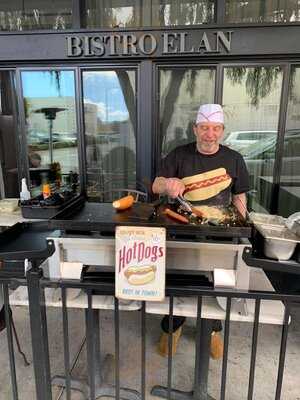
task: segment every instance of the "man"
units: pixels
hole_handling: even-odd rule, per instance
[[[182,195],[196,205],[227,206],[233,203],[244,217],[247,209],[246,198],[246,193],[249,189],[249,178],[245,162],[239,153],[220,144],[224,133],[224,115],[222,107],[217,104],[205,104],[200,107],[197,116],[193,129],[197,142],[178,147],[167,155],[162,164],[158,177],[154,180],[152,189],[154,193],[168,196],[172,198]],[[212,355],[217,351],[216,358],[222,354],[222,342],[220,337],[215,333],[221,330],[221,325],[220,321],[215,321],[212,339],[212,344],[217,346],[219,350],[214,346],[211,350]],[[162,329],[166,333],[162,335],[159,347],[160,354],[167,355],[168,351],[167,337],[168,327],[168,318],[165,317],[162,322]],[[223,184],[214,186],[209,190],[199,190],[197,183],[204,179],[208,179],[210,176],[217,177]],[[177,344],[185,318],[174,318],[173,347],[175,353]]]

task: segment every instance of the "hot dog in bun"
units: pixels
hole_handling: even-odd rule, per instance
[[[228,187],[229,187],[232,181],[231,177],[226,172],[225,168],[220,168],[203,173],[181,179],[185,185],[184,199],[191,201],[200,201],[208,199],[217,195],[222,191]]]
[[[127,268],[124,274],[128,282],[132,285],[142,285],[147,284],[151,282],[155,279],[156,267],[157,266],[151,265],[149,266],[134,267],[132,266],[128,268]]]

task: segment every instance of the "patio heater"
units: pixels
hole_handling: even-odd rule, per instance
[[[44,114],[45,118],[45,119],[49,121],[49,142],[50,160],[51,165],[53,162],[53,137],[52,139],[53,131],[53,122],[56,118],[57,113],[66,110],[66,108],[52,107],[43,107],[45,108],[41,108],[34,111],[36,113],[40,113]]]

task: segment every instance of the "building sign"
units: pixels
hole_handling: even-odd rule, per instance
[[[195,32],[177,32],[149,33],[138,32],[134,34],[130,33],[116,33],[88,35],[72,35],[66,37],[66,51],[68,57],[111,57],[134,56],[154,56],[182,55],[193,54],[198,55],[226,53],[231,53],[232,31],[202,31],[195,36]]]
[[[163,300],[165,296],[165,264],[166,242],[166,232],[165,228],[133,227],[122,226],[116,228],[115,241],[115,296],[121,299],[159,301]]]

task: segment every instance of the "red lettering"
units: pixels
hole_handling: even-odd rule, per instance
[[[145,246],[146,245],[142,242],[138,244],[138,262],[141,262],[142,261],[144,257]]]
[[[119,250],[119,274],[121,271],[125,266],[124,261],[125,263],[126,247],[127,246],[123,246],[123,249]]]
[[[131,248],[129,249],[128,250],[126,254],[126,262],[128,265],[131,261],[132,257],[132,250]]]
[[[150,257],[151,253],[151,247],[149,246],[147,246],[145,252],[145,258],[148,259]]]
[[[159,247],[159,257],[163,257],[163,253],[164,255],[163,250],[164,250],[163,247]]]

